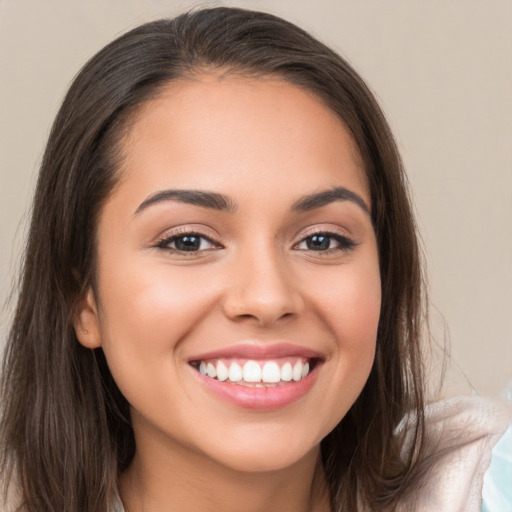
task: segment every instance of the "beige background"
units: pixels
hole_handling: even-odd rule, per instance
[[[345,55],[374,89],[396,133],[410,177],[429,266],[434,333],[441,342],[444,336],[443,317],[448,327],[459,385],[463,372],[480,392],[497,394],[512,377],[512,0],[392,0],[385,2],[378,0],[241,0],[223,3],[270,11],[296,22]],[[0,0],[0,301],[4,301],[10,289],[23,242],[28,209],[37,170],[49,128],[67,86],[82,64],[112,38],[144,21],[174,14],[196,5],[216,5],[221,2],[106,0]],[[3,313],[0,333],[6,333],[9,308]]]

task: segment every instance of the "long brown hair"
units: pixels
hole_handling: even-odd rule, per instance
[[[16,311],[5,354],[1,387],[2,409],[0,440],[0,467],[5,481],[16,480],[25,512],[108,512],[115,494],[118,476],[130,463],[135,449],[127,402],[113,381],[101,349],[89,350],[78,343],[71,323],[75,306],[95,277],[95,234],[99,212],[117,182],[122,137],[137,108],[172,81],[211,68],[242,74],[278,77],[311,91],[340,117],[353,135],[363,158],[371,193],[372,219],[378,242],[382,288],[382,304],[375,361],[367,383],[354,405],[334,430],[322,442],[321,449],[332,500],[332,511],[390,508],[418,475],[423,433],[423,375],[420,350],[423,290],[417,238],[402,165],[391,131],[377,103],[365,83],[345,60],[296,26],[272,15],[232,8],[196,10],[171,20],[154,21],[136,28],[109,44],[87,63],[71,85],[53,125],[39,174]],[[405,455],[397,427],[405,414],[416,414],[415,444]]]

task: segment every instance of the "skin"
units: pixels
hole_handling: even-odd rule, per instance
[[[360,197],[369,211],[370,197],[361,158],[344,124],[312,94],[280,80],[204,75],[171,84],[157,98],[145,104],[138,113],[123,144],[125,155],[120,181],[103,208],[99,219],[97,289],[87,292],[74,323],[80,343],[89,348],[102,347],[115,380],[130,404],[137,449],[133,463],[121,477],[120,490],[127,511],[226,511],[327,511],[329,507],[319,460],[319,442],[341,420],[364,387],[373,362],[381,296],[376,239],[368,212],[354,201],[335,201],[303,212],[292,208],[302,196],[342,186]],[[314,385],[302,398],[278,410],[252,411],[229,403],[208,391],[188,362],[194,355],[248,341],[261,345],[286,342],[317,351],[322,359]],[[168,199],[139,208],[150,196],[167,189],[194,190],[222,193],[238,206],[230,212]],[[206,237],[198,251],[178,253],[172,240],[166,248],[156,246],[167,237],[192,231]],[[320,232],[348,238],[358,245],[348,248],[331,238],[328,250],[310,250],[307,237]]]

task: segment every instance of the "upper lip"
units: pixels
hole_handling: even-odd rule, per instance
[[[287,343],[264,344],[255,342],[246,342],[219,349],[214,350],[196,355],[188,359],[189,362],[214,359],[227,358],[256,359],[268,359],[284,357],[303,357],[307,359],[321,358],[319,353],[311,349],[296,345]]]

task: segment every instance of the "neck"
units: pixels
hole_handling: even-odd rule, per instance
[[[291,466],[274,471],[242,472],[225,466],[203,455],[176,444],[164,447],[153,439],[137,439],[137,450],[133,462],[120,478],[120,493],[126,512],[190,512],[200,510],[204,512],[240,512],[267,512],[272,509],[287,512],[328,512],[330,508],[328,493],[320,460],[320,448],[316,447]]]

